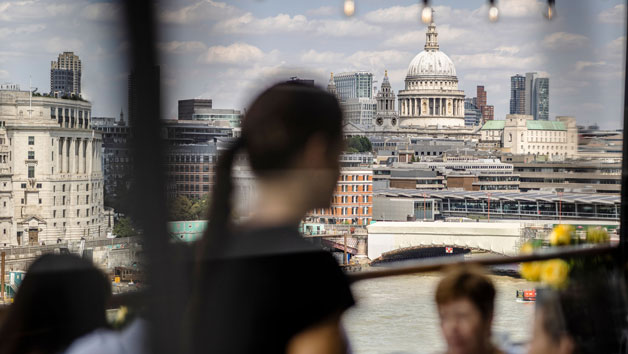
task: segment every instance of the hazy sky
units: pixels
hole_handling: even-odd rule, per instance
[[[306,76],[326,86],[330,72],[365,70],[373,72],[379,83],[387,68],[394,90],[402,89],[408,65],[414,56],[423,50],[426,26],[420,22],[418,1],[356,0],[356,15],[349,19],[342,15],[342,1],[278,1],[268,0],[200,1],[179,0],[161,3],[157,11],[161,25],[159,49],[162,59],[164,117],[176,117],[176,100],[184,98],[212,98],[216,108],[244,108],[251,96],[273,77]],[[486,2],[469,0],[451,1],[433,0],[440,48],[454,60],[461,87],[469,98],[475,96],[475,85],[485,85],[489,104],[495,105],[495,119],[503,119],[509,108],[510,76],[535,71],[550,77],[550,120],[556,115],[574,115],[583,124],[596,122],[605,128],[621,128],[623,88],[623,63],[625,40],[625,10],[622,0],[557,0],[557,17],[552,21],[545,20],[541,14],[543,3],[532,0],[498,0],[501,17],[497,23],[488,22]],[[83,92],[93,103],[93,115],[113,116],[127,110],[126,94],[128,69],[126,65],[127,45],[121,19],[122,13],[116,3],[89,1],[20,0],[0,3],[0,82],[18,83],[26,90],[30,74],[34,86],[45,92],[49,91],[49,63],[62,51],[75,51],[83,61]]]

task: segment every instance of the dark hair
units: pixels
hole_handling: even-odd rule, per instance
[[[4,321],[3,325],[0,329],[0,354],[27,353],[54,353],[64,350],[76,339],[98,328],[106,326],[106,302],[111,292],[110,284],[105,275],[90,262],[73,255],[62,255],[46,254],[35,260],[29,268]]]
[[[574,352],[580,354],[607,353],[614,353],[625,352],[620,350],[623,332],[627,326],[625,288],[623,276],[598,271],[576,278],[571,278],[567,288],[560,290],[543,289],[537,293],[536,311],[543,314],[543,328],[554,341],[558,342],[562,336],[567,336],[574,341]]]
[[[494,311],[494,301],[496,292],[491,280],[485,275],[480,268],[467,266],[465,267],[456,267],[449,270],[445,276],[440,282],[436,291],[435,298],[437,305],[443,305],[450,302],[461,299],[469,299],[479,311],[485,320],[491,319]]]
[[[302,152],[306,144],[313,136],[318,135],[326,140],[330,158],[337,158],[342,142],[342,112],[336,98],[322,89],[312,85],[292,81],[273,85],[260,94],[251,105],[242,122],[242,135],[233,145],[220,156],[216,171],[216,177],[209,214],[209,226],[203,240],[203,252],[206,257],[220,242],[219,238],[227,229],[231,213],[231,194],[233,189],[231,172],[235,157],[239,151],[247,153],[252,170],[257,175],[263,177],[268,173],[290,167],[298,153]]]

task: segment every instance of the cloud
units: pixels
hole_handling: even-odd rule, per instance
[[[77,39],[57,37],[54,37],[45,41],[44,46],[48,53],[60,53],[66,51],[72,51],[76,54],[80,56],[77,52],[83,48],[83,42]]]
[[[240,13],[240,10],[223,2],[219,2],[210,0],[202,0],[181,8],[172,10],[161,10],[160,17],[161,21],[171,24],[185,25],[189,25],[204,21],[213,21],[231,17]]]
[[[500,17],[517,17],[538,16],[542,10],[545,5],[541,2],[536,0],[504,0],[498,2],[498,6],[500,14]]]
[[[465,55],[452,55],[451,57],[457,68],[472,69],[485,69],[506,68],[511,70],[516,69],[529,71],[532,68],[540,66],[543,61],[541,57],[537,55],[528,57],[520,56],[506,55],[493,52],[481,53]]]
[[[114,3],[95,3],[87,5],[82,11],[81,14],[85,19],[92,21],[104,21],[102,22],[120,21],[123,16],[121,9],[119,5]]]
[[[214,26],[214,30],[227,34],[263,34],[300,31],[307,30],[310,24],[305,16],[299,15],[292,16],[285,14],[279,14],[273,17],[259,18],[254,17],[251,13],[247,13],[241,16],[225,20],[218,23]]]
[[[619,4],[613,7],[602,11],[598,16],[598,20],[603,23],[616,24],[623,24],[625,20],[625,16],[626,10],[624,4]]]
[[[603,61],[594,62],[588,61],[577,61],[575,64],[574,68],[576,72],[580,72],[584,71],[588,69],[594,69],[604,67],[607,63]]]
[[[340,13],[341,12],[339,8],[337,7],[327,6],[323,6],[318,8],[314,9],[307,10],[305,14],[308,16],[315,17],[324,17],[336,15]]]
[[[378,26],[371,25],[356,19],[352,19],[350,20],[326,20],[314,21],[312,24],[315,29],[316,34],[335,37],[370,37],[381,34],[381,28]]]
[[[589,39],[583,35],[565,32],[556,32],[546,36],[543,40],[542,45],[548,48],[559,49],[573,49],[582,47],[586,45],[589,41]]]
[[[181,54],[196,53],[201,52],[208,48],[205,44],[199,41],[171,41],[169,42],[163,42],[158,44],[158,48],[163,51],[167,53],[176,54]]]
[[[265,53],[262,50],[255,46],[239,42],[226,46],[213,46],[208,48],[206,52],[199,57],[199,62],[210,64],[222,63],[223,64],[234,64],[251,65],[251,62],[259,61],[265,59],[270,59],[270,57],[278,55],[276,51]]]
[[[622,36],[620,37],[619,37],[607,44],[607,53],[611,56],[618,57],[616,56],[621,56],[624,54],[626,43],[626,36]]]
[[[366,21],[379,24],[386,24],[404,22],[404,23],[411,22],[418,23],[420,18],[419,13],[419,4],[414,4],[409,6],[394,6],[375,10],[367,13],[364,17]]]
[[[26,22],[41,19],[58,18],[73,15],[75,11],[85,4],[81,2],[53,3],[43,0],[25,0],[21,1],[7,2],[0,3],[0,20],[8,22]]]
[[[300,57],[301,62],[311,63],[318,64],[325,64],[336,63],[341,61],[346,57],[343,53],[328,51],[324,51],[320,52],[313,49],[310,50],[302,54]]]
[[[32,24],[28,25],[13,27],[4,27],[0,28],[0,39],[5,38],[10,36],[19,35],[29,34],[43,31],[47,27],[43,24]]]
[[[508,54],[513,55],[519,53],[520,49],[519,47],[515,46],[500,46],[495,49],[495,51],[501,54]]]
[[[8,71],[4,70],[0,70],[0,79],[6,79],[10,76]]]

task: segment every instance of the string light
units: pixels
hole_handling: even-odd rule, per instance
[[[354,0],[345,0],[344,5],[344,14],[349,17],[354,15],[355,11],[355,4]]]
[[[428,24],[432,22],[432,10],[430,6],[429,5],[429,0],[423,0],[423,8],[421,12],[421,19],[423,23]]]
[[[552,20],[556,15],[555,4],[555,0],[548,0],[547,5],[543,14],[548,20]]]
[[[499,11],[496,5],[495,4],[495,0],[490,0],[489,3],[490,3],[489,12],[488,10],[489,19],[491,22],[495,22],[498,20],[499,16]]]

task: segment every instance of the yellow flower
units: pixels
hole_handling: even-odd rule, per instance
[[[572,235],[574,231],[573,226],[569,225],[562,224],[556,226],[550,235],[550,244],[553,246],[562,245],[566,245],[570,244]]]
[[[608,242],[610,238],[608,233],[606,229],[605,228],[597,227],[590,227],[587,229],[586,236],[586,241],[590,243],[599,243]]]
[[[552,259],[542,263],[541,268],[540,276],[540,280],[544,283],[556,288],[560,288],[566,285],[568,279],[569,269],[569,265],[564,260],[560,259]]]
[[[128,312],[128,308],[125,306],[121,306],[118,310],[116,316],[115,322],[117,323],[121,323],[124,322],[125,319]]]
[[[521,263],[520,268],[520,273],[522,277],[529,281],[539,281],[541,273],[542,266],[542,262],[535,261],[531,262]]]
[[[520,250],[520,253],[523,254],[529,254],[533,253],[534,249],[534,247],[531,242],[527,242],[523,244]]]

